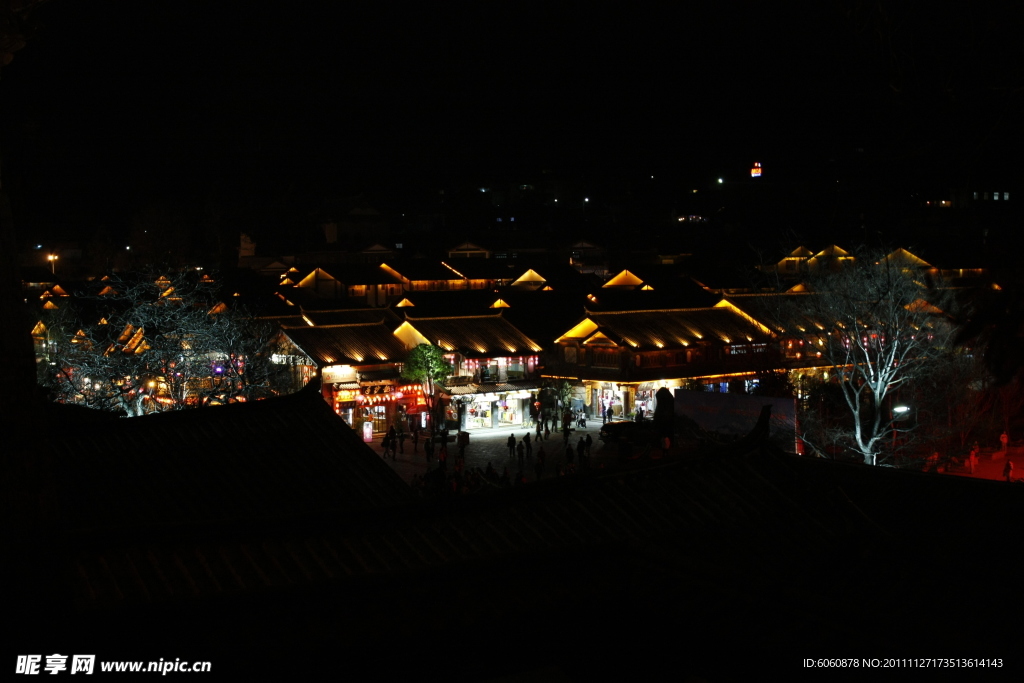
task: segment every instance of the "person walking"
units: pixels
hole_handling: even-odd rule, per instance
[[[591,449],[593,440],[590,434],[588,433],[585,439],[585,452],[588,459],[591,455]]]
[[[528,458],[532,457],[533,451],[531,437],[528,431],[523,437],[522,442],[525,446],[525,453]]]
[[[978,459],[977,456],[977,448],[972,448],[968,459],[970,472],[972,475],[975,474]]]
[[[568,422],[563,422],[563,441],[564,445],[568,447],[571,433],[571,428]]]
[[[578,461],[581,468],[582,469],[585,463],[585,455],[586,445],[584,439],[581,437],[578,442],[576,449]]]
[[[545,422],[544,433],[544,440],[546,441],[550,440],[550,429],[549,425]]]
[[[1003,475],[1008,483],[1013,481],[1013,477],[1014,465],[1011,460],[1007,459],[1006,463],[1003,470]]]
[[[536,422],[536,433],[535,440],[539,442],[542,440],[542,421],[538,420]]]
[[[521,472],[524,468],[525,462],[525,446],[523,441],[519,441],[516,446],[516,450],[519,464],[519,469]]]
[[[511,458],[515,457],[516,441],[514,434],[510,434],[506,442],[509,453],[509,457]]]

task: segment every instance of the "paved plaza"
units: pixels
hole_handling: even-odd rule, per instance
[[[488,462],[499,475],[508,467],[510,477],[515,477],[519,469],[518,458],[509,456],[507,442],[509,435],[514,435],[518,443],[528,432],[532,440],[533,457],[526,457],[523,472],[526,481],[536,481],[535,464],[539,448],[544,448],[545,462],[542,479],[558,477],[558,466],[566,462],[565,443],[561,432],[552,432],[549,440],[534,441],[537,431],[521,427],[516,429],[501,428],[469,431],[469,444],[465,450],[465,468],[486,470]],[[599,434],[602,426],[601,420],[588,420],[585,428],[575,427],[571,430],[569,441],[574,451],[580,439],[590,435],[592,442],[589,466],[598,469],[608,467],[627,457],[617,444],[601,442]],[[414,452],[411,437],[405,440],[404,451],[397,452],[395,461],[388,456],[385,460],[407,483],[411,483],[415,475],[422,476],[438,466],[436,445],[432,461],[428,464],[424,453],[422,439]],[[448,454],[448,472],[452,471],[455,457],[458,452],[455,432],[449,435]],[[381,437],[377,436],[368,445],[381,455]]]
[[[566,463],[565,443],[561,432],[552,432],[549,440],[535,441],[536,430],[523,428],[513,429],[500,428],[469,431],[469,444],[465,450],[465,467],[467,471],[475,468],[486,469],[489,462],[499,476],[507,468],[511,478],[515,478],[519,470],[518,457],[510,457],[507,442],[510,433],[518,441],[529,432],[533,448],[533,457],[527,456],[522,471],[526,482],[536,481],[535,463],[539,447],[544,449],[546,459],[541,479],[557,478],[559,466]],[[601,420],[588,420],[585,428],[573,427],[568,441],[575,450],[580,439],[590,435],[592,442],[589,466],[595,469],[611,468],[617,465],[660,458],[664,455],[680,455],[679,451],[664,453],[658,448],[645,452],[640,447],[632,446],[628,454],[623,451],[620,443],[602,443],[600,436]],[[1011,445],[1007,451],[982,449],[976,470],[972,475],[964,468],[942,472],[950,475],[1003,481],[1003,469],[1007,460],[1014,462],[1014,481],[1024,479],[1024,447]],[[389,456],[384,460],[406,483],[412,483],[416,475],[422,476],[438,466],[436,444],[433,458],[429,464],[426,459],[422,439],[414,451],[411,436],[405,440],[404,451],[398,451],[394,460]],[[455,433],[450,433],[448,448],[448,472],[452,472],[458,450]],[[382,455],[380,435],[368,444],[378,455]]]

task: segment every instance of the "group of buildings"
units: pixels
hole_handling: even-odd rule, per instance
[[[427,427],[431,405],[426,387],[401,375],[408,352],[422,343],[439,346],[451,368],[450,376],[434,388],[450,430],[488,430],[529,425],[539,413],[571,408],[595,417],[631,418],[638,409],[650,413],[658,388],[769,394],[779,385],[765,386],[765,379],[788,375],[788,385],[800,388],[810,378],[828,379],[829,367],[814,346],[822,343],[805,330],[782,330],[769,313],[777,298],[808,296],[801,279],[817,268],[836,268],[855,257],[835,244],[815,253],[801,246],[760,270],[760,284],[698,275],[684,263],[642,265],[608,274],[582,272],[570,264],[530,266],[515,259],[454,257],[438,262],[423,260],[354,264],[263,264],[263,276],[275,282],[261,297],[262,314],[281,330],[272,361],[292,367],[295,389],[316,374],[321,377],[324,400],[367,440],[391,427]],[[943,277],[953,285],[985,275],[982,269],[940,269],[903,248],[889,254],[903,267]],[[36,283],[43,307],[57,307],[68,291],[58,283]],[[42,322],[34,329],[40,361],[45,354],[46,326]],[[252,300],[250,293],[229,291],[241,301]],[[775,281],[773,287],[764,286],[764,275]]]

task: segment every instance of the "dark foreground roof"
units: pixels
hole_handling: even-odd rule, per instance
[[[250,404],[236,404],[127,419],[107,420],[101,414],[90,428],[52,431],[43,435],[41,445],[52,457],[63,522],[75,530],[249,522],[345,512],[355,514],[409,502],[411,492],[398,476],[334,413],[319,394],[318,385],[311,384],[298,393]]]
[[[143,521],[118,529],[121,512],[108,506],[93,513],[88,529],[66,515],[46,533],[19,538],[18,560],[26,590],[15,645],[25,652],[100,650],[105,658],[177,657],[212,660],[222,673],[308,672],[485,680],[507,674],[554,671],[558,680],[665,677],[738,681],[766,671],[800,677],[802,657],[932,657],[931,650],[975,657],[1000,657],[1012,665],[1012,629],[994,626],[1017,614],[1011,595],[1016,570],[1002,561],[1015,542],[1006,520],[1020,520],[1024,499],[1016,486],[798,459],[747,441],[740,448],[517,488],[499,495],[373,508],[373,503],[403,499],[378,493],[362,515],[309,501],[293,518],[286,511],[300,504],[294,489],[321,500],[333,493],[307,477],[326,470],[300,448],[286,449],[293,472],[282,471],[279,490],[266,500],[280,513],[257,523],[168,528]],[[179,504],[189,507],[193,489],[181,488],[178,476]],[[61,485],[59,499],[75,501],[71,491]],[[374,477],[361,486],[387,489]],[[75,465],[60,457],[57,472]]]

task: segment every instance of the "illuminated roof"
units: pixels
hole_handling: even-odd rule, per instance
[[[309,327],[285,328],[284,333],[291,341],[312,359],[318,367],[336,364],[351,365],[374,365],[384,363],[403,361],[407,354],[405,347],[386,324],[379,322]]]
[[[885,256],[883,260],[905,266],[921,268],[931,268],[931,264],[922,259],[904,248],[902,247]]]
[[[529,338],[498,313],[493,315],[453,317],[413,318],[407,319],[407,324],[432,343],[437,344],[447,351],[457,351],[470,358],[483,358],[509,356],[533,355],[541,350],[541,346]]]
[[[546,282],[546,278],[545,278],[532,269],[529,269],[512,283],[514,285],[518,284],[537,283],[541,283]]]
[[[561,337],[559,341],[577,340],[585,344],[606,344],[611,340],[618,345],[643,350],[686,347],[702,341],[722,343],[766,343],[770,338],[764,329],[731,308],[716,308],[636,311],[632,312],[589,313],[586,318]]]
[[[399,278],[408,281],[433,281],[464,280],[463,276],[456,271],[458,264],[452,264],[452,267],[447,267],[441,262],[428,259],[415,259],[413,260],[381,264],[381,268]]]
[[[643,280],[638,277],[628,270],[623,270],[603,284],[603,287],[635,287],[643,284]]]
[[[316,287],[317,282],[330,281],[336,281],[347,286],[386,284],[401,284],[401,278],[381,266],[364,264],[332,264],[329,272],[323,268],[314,268],[300,279],[296,275],[292,280],[298,279],[297,287]]]
[[[849,252],[833,244],[814,255],[814,258],[829,258],[850,257]]]

